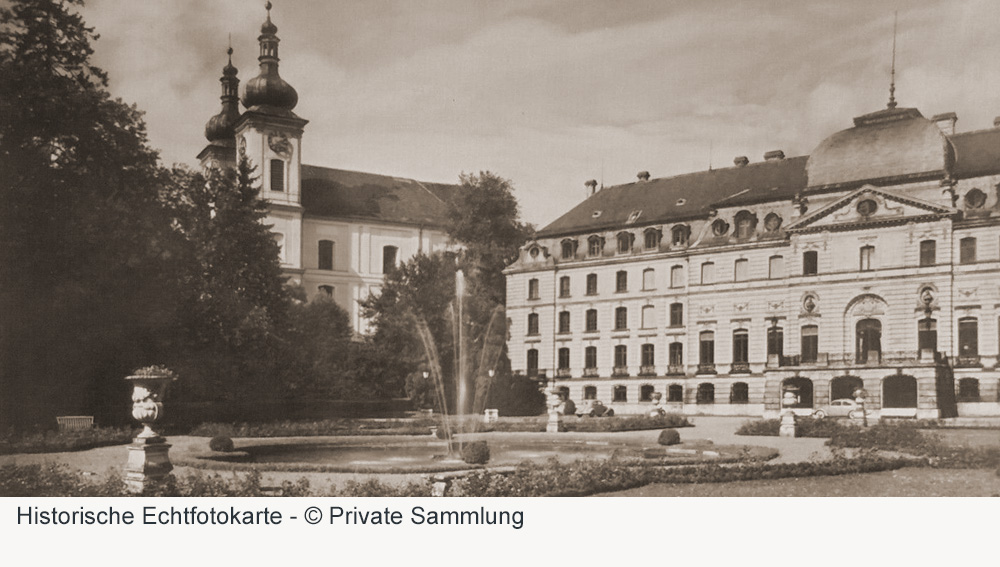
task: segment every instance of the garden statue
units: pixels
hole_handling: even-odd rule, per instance
[[[783,395],[781,400],[782,410],[780,416],[779,436],[784,437],[796,437],[796,416],[794,412],[791,408],[795,406],[799,403],[799,396],[792,390],[786,390]]]
[[[547,432],[559,432],[561,427],[561,418],[560,407],[563,403],[561,393],[556,389],[554,381],[547,390],[547,397],[548,413],[549,417],[546,429]]]
[[[649,415],[651,417],[659,417],[663,416],[667,413],[662,406],[662,393],[658,392],[654,392],[651,397],[653,404],[653,408],[650,410]]]
[[[168,384],[177,378],[170,370],[160,366],[151,366],[137,370],[125,379],[133,384],[132,403],[132,416],[143,425],[143,429],[128,448],[128,459],[125,469],[125,482],[132,492],[141,492],[149,482],[163,479],[173,468],[169,460],[168,452],[170,447],[166,440],[153,430],[153,424],[163,416],[163,400]]]

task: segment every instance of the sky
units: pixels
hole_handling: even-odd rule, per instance
[[[524,220],[544,227],[584,199],[589,178],[609,186],[633,181],[645,169],[655,178],[732,165],[733,157],[744,155],[757,163],[768,150],[782,149],[787,156],[807,155],[827,136],[851,126],[855,116],[885,108],[889,92],[894,12],[898,11],[895,90],[899,107],[916,107],[926,116],[956,111],[959,131],[991,128],[1000,111],[1000,2],[989,0],[838,1],[592,0],[273,0],[272,20],[278,28],[281,76],[299,92],[298,115],[308,120],[303,140],[303,163],[456,184],[461,173],[492,171],[512,181]],[[150,139],[165,164],[197,165],[196,156],[205,145],[204,123],[220,110],[220,78],[230,34],[241,85],[257,74],[258,34],[266,15],[263,0],[89,0],[81,12],[100,35],[93,62],[109,72],[111,93],[145,111]]]

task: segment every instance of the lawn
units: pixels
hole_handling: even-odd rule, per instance
[[[628,490],[602,494],[599,496],[682,497],[776,497],[780,496],[813,497],[845,496],[850,497],[925,497],[936,496],[959,497],[977,497],[1000,496],[1000,477],[992,470],[935,469],[927,468],[904,468],[899,470],[862,474],[821,477],[793,478],[710,484],[654,484]]]

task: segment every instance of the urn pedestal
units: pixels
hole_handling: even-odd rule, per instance
[[[163,400],[167,387],[175,378],[170,371],[158,369],[143,369],[125,379],[133,385],[132,399],[133,403],[132,416],[143,425],[143,429],[128,448],[128,458],[125,468],[125,482],[129,490],[135,493],[141,493],[147,485],[161,480],[169,474],[173,468],[168,455],[170,444],[153,430],[153,424],[163,416]]]
[[[548,408],[548,419],[546,431],[550,433],[556,433],[560,432],[562,426],[561,415],[558,409],[563,400],[559,392],[553,384],[548,390],[547,402]]]

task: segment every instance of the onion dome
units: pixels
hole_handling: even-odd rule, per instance
[[[233,50],[231,46],[227,52],[229,56],[229,60],[223,71],[223,75],[220,80],[222,84],[222,109],[220,113],[212,117],[207,123],[205,129],[205,136],[210,141],[231,140],[235,137],[234,126],[240,115],[238,104],[238,91],[239,81],[237,77],[238,69],[232,65],[232,56]]]
[[[278,44],[280,40],[276,37],[277,27],[271,22],[270,15],[271,3],[267,1],[266,8],[268,12],[267,19],[261,28],[261,34],[258,39],[260,46],[260,71],[259,75],[248,81],[242,97],[243,105],[248,108],[256,106],[267,106],[291,111],[297,105],[298,95],[294,88],[282,79],[278,73]]]

